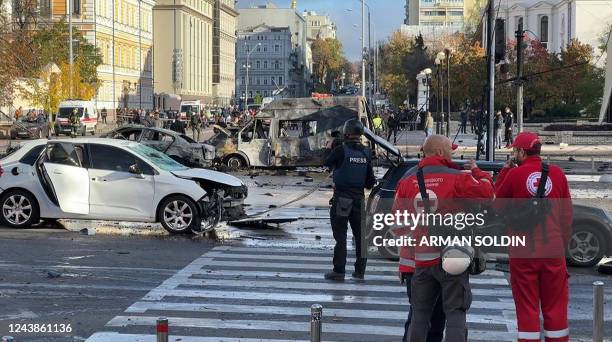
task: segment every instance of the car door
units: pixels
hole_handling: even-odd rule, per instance
[[[118,147],[101,144],[89,144],[90,166],[89,170],[90,190],[90,208],[92,216],[99,219],[117,219],[150,221],[154,219],[156,209],[153,205],[154,191],[154,172],[153,168],[137,156],[126,150]],[[130,172],[130,166],[135,165],[143,172],[138,174]]]
[[[262,167],[269,167],[271,158],[270,154],[271,150],[270,141],[270,119],[265,120],[263,119],[256,119],[253,123],[241,131],[239,143],[239,150],[248,156],[251,166]]]
[[[52,201],[56,202],[62,211],[66,213],[87,215],[90,211],[89,202],[89,176],[84,164],[84,146],[70,143],[53,143],[47,144],[44,155],[41,160],[39,172],[41,173],[42,183],[46,193],[51,196]]]

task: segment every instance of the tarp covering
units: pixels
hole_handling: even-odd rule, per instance
[[[606,114],[609,110],[609,106],[612,106],[611,100],[612,96],[612,31],[608,39],[607,50],[607,54],[606,73],[604,91],[601,110],[600,112],[599,123],[603,123],[606,118]]]

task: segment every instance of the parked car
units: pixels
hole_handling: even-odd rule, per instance
[[[102,135],[101,137],[126,140],[139,142],[166,154],[176,161],[186,166],[193,167],[211,167],[215,154],[215,150],[214,146],[197,142],[188,136],[166,129],[129,124],[121,127]]]
[[[160,222],[165,229],[172,234],[185,233],[210,229],[215,226],[222,217],[224,204],[236,193],[243,193],[246,187],[238,178],[219,172],[202,169],[192,169],[180,164],[157,150],[133,141],[95,138],[80,138],[68,140],[35,140],[22,143],[0,162],[6,171],[0,179],[0,204],[2,208],[0,220],[3,224],[16,228],[28,227],[44,219],[118,220],[144,222]]]
[[[612,255],[612,216],[606,211],[597,207],[573,204],[573,232],[567,248],[567,259],[568,263],[575,266],[588,267],[595,265],[603,258]],[[367,213],[366,218],[366,225],[369,235],[368,242],[375,234],[379,234],[386,238],[392,237],[389,230],[373,231],[371,222],[372,214],[390,212],[397,184],[408,170],[418,164],[419,159],[407,159],[403,158],[396,147],[366,129],[366,134],[370,140],[374,141],[386,151],[392,164],[380,182],[370,193],[366,206]],[[492,172],[496,175],[502,168],[504,163],[500,162],[477,161],[478,166],[483,170]],[[398,258],[398,248],[386,246],[378,248],[381,255],[388,258]],[[466,162],[463,160],[455,160],[454,162],[460,165]]]
[[[20,138],[21,139],[39,139],[48,137],[49,128],[49,124],[47,120],[44,116],[38,116],[34,118],[33,117],[22,116],[18,120],[14,122],[11,128],[11,138],[14,139]]]

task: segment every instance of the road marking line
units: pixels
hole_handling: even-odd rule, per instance
[[[189,303],[152,302],[136,302],[125,311],[128,313],[144,313],[148,311],[176,311],[199,312],[213,312],[234,313],[257,314],[283,315],[296,316],[310,316],[310,310],[307,306],[301,307],[273,306],[251,305],[218,304],[210,303],[197,304]],[[408,305],[402,310],[364,310],[324,308],[324,318],[334,317],[353,318],[375,319],[396,320],[404,323],[407,319]],[[478,323],[504,325],[512,324],[516,318],[514,317],[509,319],[468,313],[467,320],[470,323]]]
[[[323,279],[322,273],[281,272],[273,272],[245,270],[216,270],[204,268],[199,271],[194,273],[193,275],[204,276],[240,276],[244,277],[249,276],[261,278],[269,277],[270,278],[285,278],[308,279]],[[482,285],[509,285],[508,281],[504,278],[484,277],[472,277],[470,279],[470,284]],[[382,275],[371,275],[366,273],[366,278],[365,283],[369,280],[374,281],[390,281],[399,283],[397,275],[390,276]],[[349,281],[348,277],[345,281]]]
[[[134,334],[122,334],[114,332],[100,332],[94,334],[87,339],[86,342],[110,342],[108,341],[117,342],[156,342],[158,338],[154,335]],[[184,336],[169,336],[169,342],[308,342],[305,340],[289,340],[267,339],[236,338],[216,337],[206,337]]]

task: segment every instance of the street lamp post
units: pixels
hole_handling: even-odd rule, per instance
[[[68,4],[67,5],[68,18],[69,34],[69,77],[70,75],[69,88],[70,86],[69,93],[70,97],[72,100],[73,88],[73,38],[72,15],[72,0],[67,0]]]
[[[431,77],[432,71],[430,68],[426,68],[421,72],[425,75],[426,89],[426,101],[425,103],[426,111],[430,112],[430,95]]]
[[[248,51],[247,52],[246,65],[242,66],[246,68],[245,90],[245,109],[249,110],[248,109],[248,100],[249,96],[248,95],[249,75],[249,70],[251,66],[250,63],[250,55],[255,51],[256,47],[261,46],[261,43],[258,43],[258,44]],[[245,46],[249,46],[246,43],[245,41]]]
[[[446,61],[447,71],[447,106],[448,112],[447,119],[446,136],[450,138],[450,129],[451,109],[451,96],[450,89],[451,91],[450,84],[450,60],[451,52],[450,48],[445,48]]]
[[[439,98],[437,102],[439,105],[437,109],[437,113],[436,134],[444,134],[444,124],[443,120],[444,112],[444,87],[442,83],[442,66],[443,62],[446,57],[444,52],[440,51],[436,56],[435,62],[438,79]]]
[[[361,0],[361,4],[362,24],[362,32],[361,36],[362,48],[362,76],[361,87],[362,89],[361,94],[365,99],[366,94],[365,87],[366,69],[365,41],[365,0]]]

